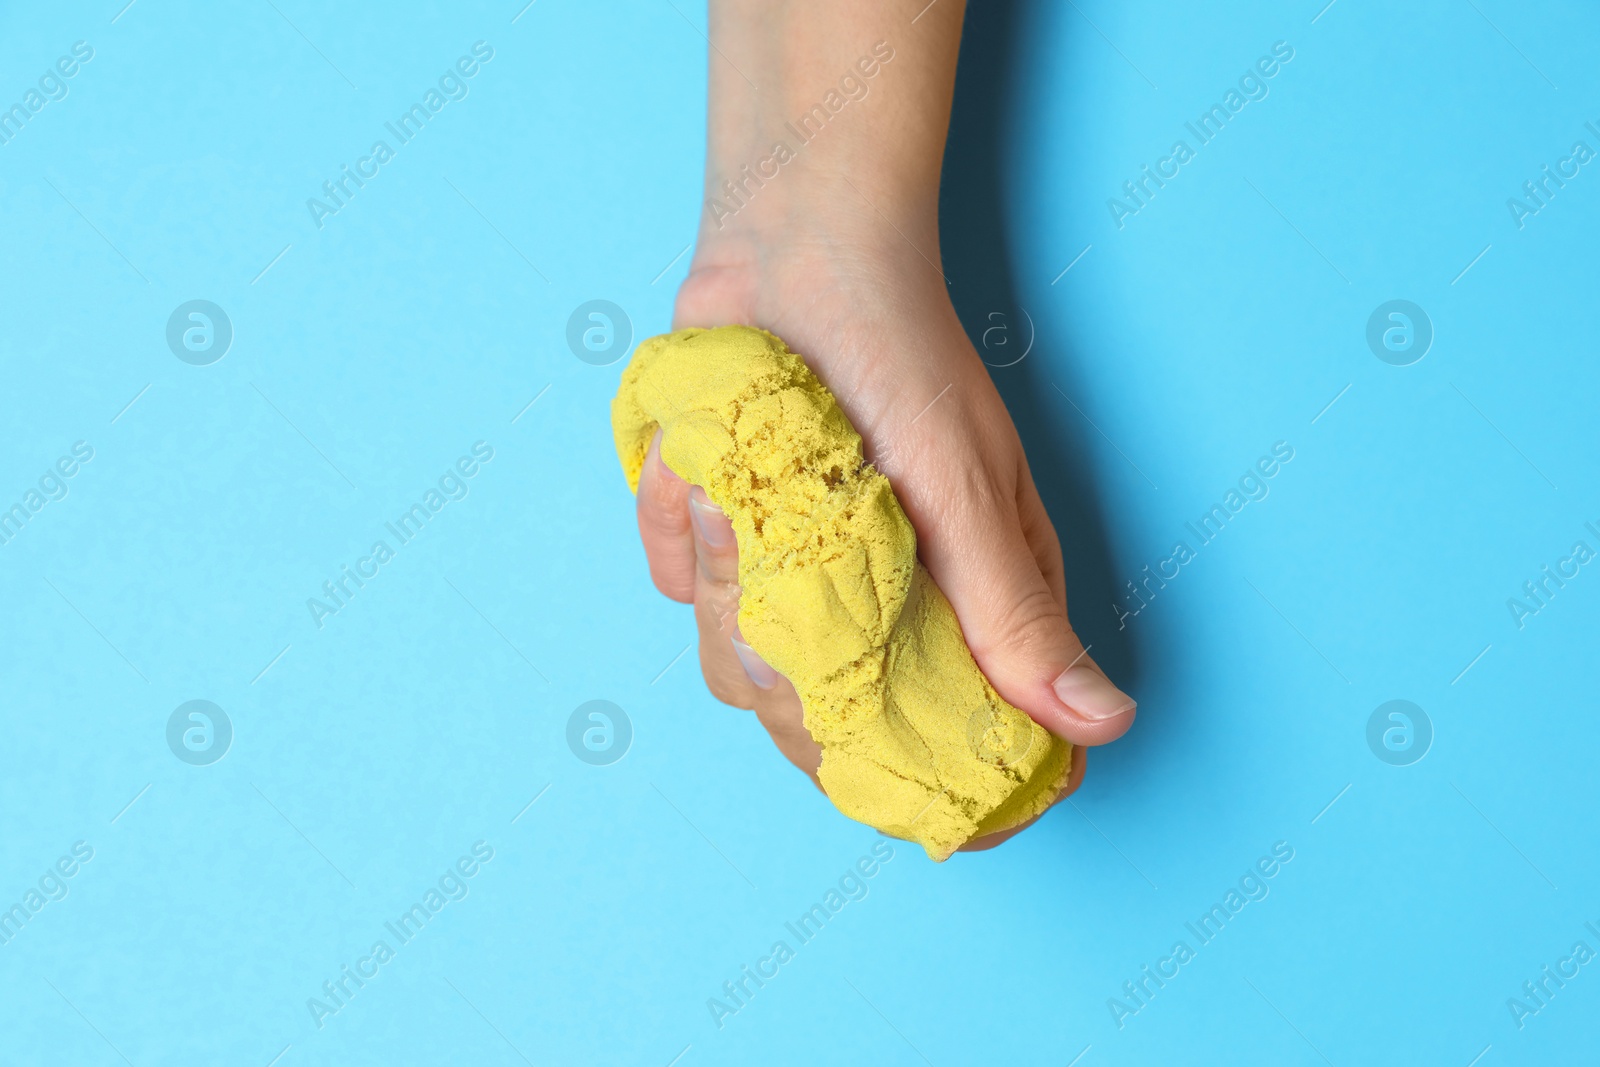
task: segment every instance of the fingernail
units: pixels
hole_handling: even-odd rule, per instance
[[[751,682],[761,689],[768,690],[775,686],[779,676],[749,645],[737,638],[733,638],[732,643],[734,650]]]
[[[700,537],[710,548],[723,548],[733,543],[734,535],[730,524],[722,510],[708,500],[700,488],[696,486],[690,493],[689,501],[691,518]]]
[[[1087,665],[1079,665],[1066,670],[1053,683],[1054,692],[1069,708],[1083,718],[1095,721],[1108,719],[1132,710],[1136,705],[1134,700],[1119,689],[1099,671]]]

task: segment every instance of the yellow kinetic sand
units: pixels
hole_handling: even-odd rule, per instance
[[[803,704],[805,727],[822,748],[821,783],[840,811],[889,835],[919,842],[934,860],[944,860],[965,841],[1023,823],[1046,809],[1067,781],[1073,751],[999,696],[973,661],[951,606],[916,557],[916,537],[886,478],[863,460],[862,442],[831,394],[779,338],[755,328],[728,326],[711,330],[687,329],[640,343],[611,408],[617,449],[629,484],[636,492],[648,446],[659,425],[666,466],[703,490],[731,519],[739,548],[740,630],[755,651],[793,684]]]

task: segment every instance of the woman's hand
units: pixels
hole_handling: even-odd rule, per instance
[[[1136,706],[1089,657],[1069,624],[1060,544],[1034,484],[1015,427],[949,301],[939,261],[936,197],[963,10],[954,0],[928,8],[912,22],[922,4],[855,5],[847,0],[802,4],[712,0],[707,204],[690,274],[678,293],[674,327],[740,324],[763,327],[781,337],[830,388],[864,441],[867,459],[888,477],[918,536],[919,557],[952,605],[977,663],[1001,696],[1055,734],[1082,747],[1108,743],[1130,728]],[[727,517],[663,464],[653,444],[640,481],[637,506],[641,535],[655,583],[670,598],[695,605],[702,670],[713,694],[728,704],[754,710],[784,755],[815,779],[822,751],[805,730],[796,691],[739,639],[737,546]],[[826,95],[847,71],[864,90],[802,143],[790,121]],[[792,158],[759,184],[746,178],[735,196],[725,184],[772,168],[745,169],[773,156],[774,141],[786,141]],[[1079,747],[1063,797],[1081,783],[1085,760]],[[1014,830],[971,842],[967,848],[991,847]],[[734,67],[761,72],[757,90]]]

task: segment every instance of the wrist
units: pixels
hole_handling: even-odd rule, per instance
[[[826,172],[780,171],[777,176],[757,183],[755,170],[742,165],[712,188],[709,181],[697,238],[696,262],[717,255],[780,256],[791,251],[850,253],[867,258],[893,256],[896,247],[910,242],[936,264],[939,258],[937,187],[921,188],[862,174],[849,175]]]
[[[938,190],[963,5],[950,2],[914,26],[915,0],[866,6],[834,0],[774,0],[758,5],[746,0],[711,0],[709,29],[711,41],[706,170],[702,195],[700,237],[702,245],[745,241],[770,247],[812,240],[872,247],[897,228],[932,256],[936,253]]]

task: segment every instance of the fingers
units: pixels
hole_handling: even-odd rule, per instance
[[[652,579],[663,594],[680,603],[692,601],[694,589],[695,550],[691,539],[688,503],[689,485],[668,468],[660,457],[661,434],[658,429],[648,449],[639,482],[636,503],[636,516]]]
[[[941,442],[942,461],[937,465],[906,463],[895,479],[917,527],[920,556],[955,610],[975,659],[998,693],[1050,731],[1078,745],[1100,745],[1119,737],[1132,725],[1136,703],[1105,676],[1073,630],[1067,615],[1058,540],[1033,487],[1013,432],[950,406],[913,429],[918,437]]]
[[[970,465],[944,468],[938,512],[918,522],[924,561],[954,607],[977,663],[1002,696],[1056,734],[1080,746],[1108,743],[1130,728],[1135,702],[1109,681],[1072,630],[1066,614],[1059,543],[1024,467],[1018,473],[1016,494],[1003,494],[974,458]],[[691,487],[661,462],[658,433],[649,450],[640,480],[638,517],[654,583],[670,598],[695,604],[702,671],[712,694],[725,703],[754,711],[784,755],[815,780],[821,752],[804,727],[802,706],[791,685],[760,658],[738,634],[738,548],[730,522],[698,487]],[[1075,762],[1073,786],[1081,779],[1082,753]],[[959,491],[951,491],[948,477],[960,478]]]
[[[1136,709],[1135,701],[1108,680],[1086,648],[1079,652],[1080,641],[1073,632],[1067,648],[1075,657],[1082,654],[1086,672],[1075,675],[1071,669],[1054,680],[1052,688],[1058,698],[1080,718],[1086,717],[1087,709],[1111,707],[1123,709],[1109,718],[1099,720],[1105,731],[1104,735],[1094,730],[1081,730],[1068,737],[1081,745],[1103,743],[1122,735],[1132,724]],[[1021,529],[1043,580],[1057,603],[1066,608],[1065,574],[1060,541],[1028,470],[1025,458],[1021,458],[1018,505]],[[1078,699],[1085,686],[1090,692]]]
[[[685,506],[692,530],[691,550],[694,557],[691,592],[700,639],[699,650],[702,672],[713,695],[726,704],[753,710],[759,689],[732,645],[737,632],[737,613],[741,589],[737,581],[737,549],[731,525],[718,508],[708,502],[702,489],[694,487],[687,496]]]
[[[1018,508],[1023,534],[1047,584],[1056,600],[1063,605],[1067,604],[1063,555],[1059,539],[1023,457],[1021,461],[1021,474],[1018,495]]]
[[[713,695],[726,704],[753,710],[783,755],[817,782],[816,774],[821,762],[821,750],[803,726],[803,707],[793,687],[744,641],[736,623],[739,597],[737,544],[730,521],[696,486],[687,497],[696,560],[693,595],[699,632],[702,672]]]
[[[754,711],[780,752],[799,769],[807,774],[818,789],[822,789],[818,774],[822,758],[821,747],[804,727],[803,705],[793,687],[786,679],[775,675],[776,681],[772,688],[760,692],[755,701]]]
[[[968,536],[979,537],[991,547],[970,557],[961,568],[950,568],[940,584],[956,609],[976,661],[1002,696],[1026,712],[1047,729],[1079,745],[1102,745],[1122,735],[1132,724],[1136,703],[1105,676],[1071,627],[1064,604],[1053,593],[1021,530],[1020,518],[1014,514],[984,521],[975,515],[966,515]],[[960,527],[946,533],[962,536]]]

